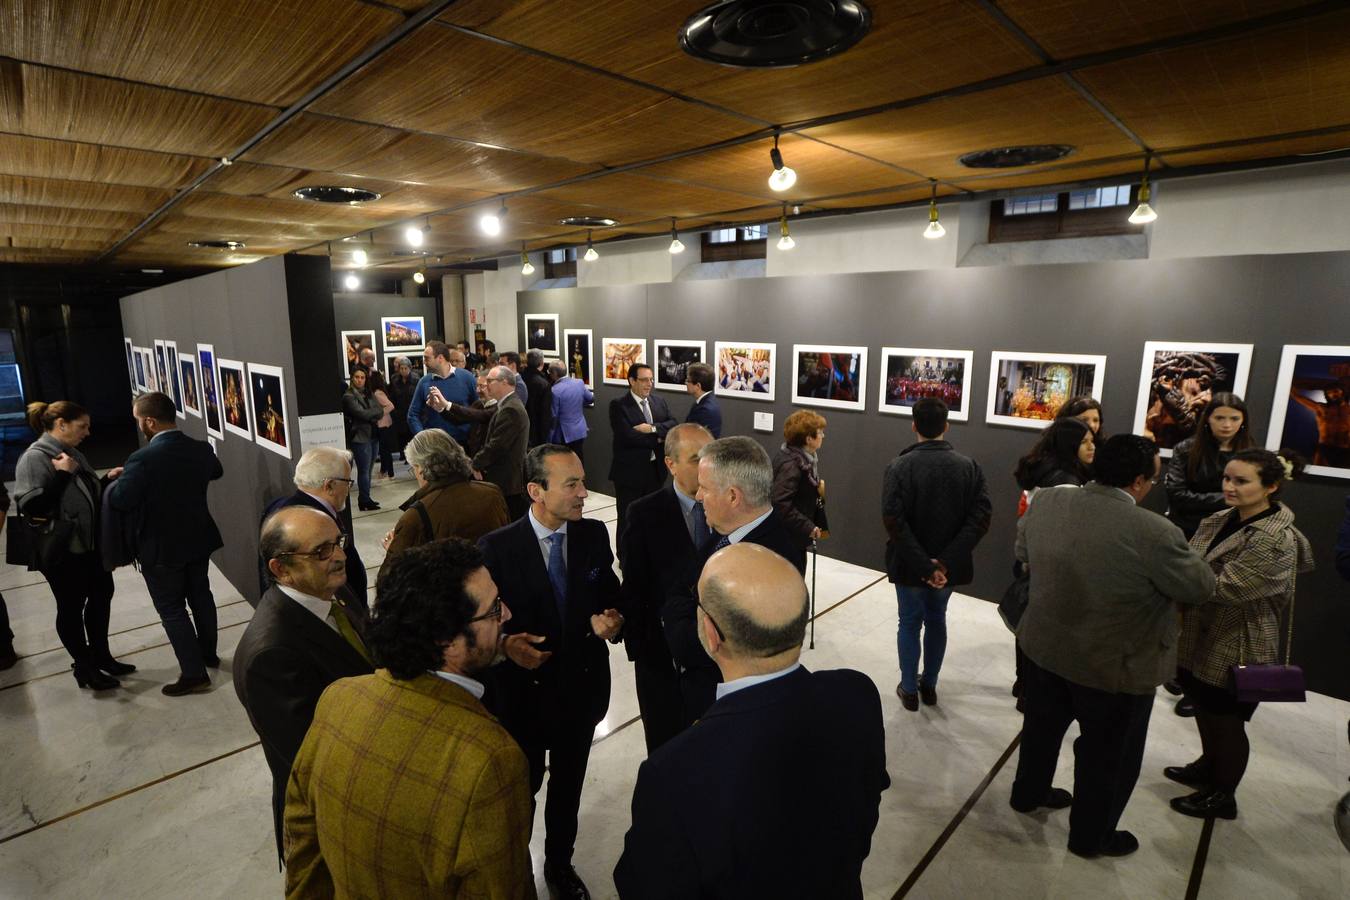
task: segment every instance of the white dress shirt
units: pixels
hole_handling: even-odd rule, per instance
[[[547,571],[551,550],[551,545],[549,538],[555,533],[538,521],[531,507],[527,515],[531,526],[535,532]],[[568,524],[566,521],[557,529],[556,533],[562,534],[564,538],[562,550],[564,561],[568,550],[567,529]]]
[[[303,593],[289,586],[277,583],[277,587],[285,594],[322,621],[337,633],[342,634],[332,616],[332,600],[326,600]]]
[[[464,689],[477,699],[481,700],[485,691],[484,685],[476,680],[460,674],[437,670],[429,670],[431,674],[457,685]]]
[[[787,675],[800,668],[802,664],[798,661],[786,669],[767,674],[741,677],[730,682],[719,683],[716,688],[716,699],[719,700],[728,695],[743,689],[772,681]]]
[[[731,545],[741,541],[770,516],[772,512],[772,507],[769,510],[750,522],[734,530],[727,537]]]

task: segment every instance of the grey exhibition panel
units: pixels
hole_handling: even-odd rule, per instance
[[[776,342],[776,399],[770,403],[722,396],[725,434],[754,434],[771,454],[780,446],[782,422],[792,412],[789,361],[793,343],[867,346],[867,411],[815,409],[829,420],[820,466],[827,485],[832,536],[821,551],[865,567],[883,568],[884,535],[880,519],[880,483],[886,464],[913,438],[909,418],[877,413],[877,367],[882,346],[974,350],[970,421],[951,425],[950,438],[957,449],[974,457],[986,472],[994,509],[992,529],[976,552],[976,581],[966,591],[996,601],[1010,577],[1018,498],[1010,472],[1037,437],[1033,430],[984,423],[991,350],[1101,354],[1108,356],[1103,397],[1107,433],[1129,431],[1133,422],[1144,342],[1153,340],[1255,343],[1247,396],[1256,438],[1263,443],[1283,344],[1350,344],[1350,252],[1149,261],[1145,260],[716,281],[520,292],[518,313],[558,313],[561,329],[588,328],[593,331],[596,400],[586,454],[591,486],[605,491],[611,454],[607,406],[626,389],[602,384],[600,351],[603,337],[637,337],[652,338],[705,340],[710,357],[716,340]],[[1319,569],[1299,581],[1295,652],[1313,689],[1350,699],[1350,667],[1345,663],[1350,627],[1346,586],[1334,572],[1332,550],[1350,482],[1310,476],[1288,487],[1285,498],[1314,546]],[[755,411],[774,412],[774,434],[752,431]],[[691,401],[680,394],[662,392],[682,421]],[[1148,505],[1161,510],[1165,499],[1158,487]]]

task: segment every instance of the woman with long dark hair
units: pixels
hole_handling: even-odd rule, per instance
[[[1290,616],[1287,633],[1291,635],[1296,575],[1314,568],[1310,542],[1293,526],[1294,514],[1277,500],[1281,486],[1302,469],[1302,462],[1287,450],[1278,455],[1265,449],[1244,449],[1233,454],[1221,474],[1225,510],[1204,518],[1191,540],[1191,547],[1205,557],[1217,579],[1214,596],[1209,602],[1184,609],[1178,655],[1182,683],[1188,699],[1194,703],[1203,754],[1189,765],[1164,768],[1165,777],[1196,789],[1194,793],[1170,801],[1176,811],[1198,818],[1236,818],[1235,792],[1248,764],[1250,746],[1245,730],[1258,704],[1237,699],[1232,668],[1238,665],[1275,663],[1280,660],[1281,614]]]
[[[1070,418],[1079,420],[1088,426],[1093,433],[1095,443],[1099,445],[1106,441],[1107,436],[1102,430],[1102,407],[1099,401],[1089,395],[1082,395],[1071,398],[1063,404],[1056,414],[1055,420]]]
[[[1164,484],[1168,502],[1167,516],[1181,528],[1188,539],[1194,535],[1201,521],[1208,516],[1227,508],[1223,495],[1222,482],[1226,465],[1233,455],[1254,445],[1247,407],[1241,396],[1228,392],[1215,393],[1197,421],[1195,434],[1176,444],[1166,471]]]

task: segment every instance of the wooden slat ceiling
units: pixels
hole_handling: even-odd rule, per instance
[[[695,60],[678,49],[677,30],[702,5],[696,0],[465,0],[427,4],[416,0],[10,0],[0,5],[0,263],[106,266],[226,266],[287,252],[333,253],[335,267],[348,267],[357,245],[390,272],[585,241],[586,230],[558,224],[565,216],[608,215],[622,222],[594,239],[665,232],[674,216],[681,230],[775,219],[782,203],[828,213],[924,201],[934,180],[942,198],[1135,177],[1149,151],[1162,179],[1170,168],[1243,166],[1348,150],[1350,137],[1350,8],[1323,0],[871,0],[872,32],[845,54],[794,69],[732,69]],[[967,151],[1024,143],[1066,143],[1076,149],[1064,160],[1015,170],[971,170],[956,162]],[[381,193],[382,199],[357,207],[298,201],[292,191],[313,184],[361,187]],[[784,195],[768,190],[768,153],[775,129],[799,183]],[[482,235],[476,219],[505,200],[509,211],[499,238]],[[430,227],[420,252],[407,248],[402,232],[409,223]],[[247,243],[238,252],[191,248],[187,242],[216,239]]]

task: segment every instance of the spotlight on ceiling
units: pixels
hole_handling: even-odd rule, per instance
[[[535,269],[530,260],[526,251],[524,243],[522,243],[521,256],[522,267],[521,270],[522,275],[528,276],[534,273]]]
[[[559,220],[559,224],[564,226],[594,228],[601,228],[612,227],[619,224],[618,220],[606,217],[590,216],[574,216],[564,218]]]
[[[678,236],[676,225],[676,220],[672,216],[671,223],[671,242],[669,246],[669,252],[673,255],[681,253],[685,250],[685,246]]]
[[[940,222],[936,201],[936,179],[931,181],[931,192],[929,210],[929,222],[923,233],[923,237],[927,239],[938,239],[946,235],[946,230]]]
[[[490,236],[496,236],[500,234],[502,229],[502,220],[507,216],[507,210],[504,200],[500,209],[497,213],[486,213],[480,217],[480,228],[486,234]]]
[[[795,170],[785,165],[778,146],[779,136],[775,134],[773,147],[770,154],[773,171],[768,180],[769,187],[776,192],[782,192],[788,190],[795,184],[797,177]]]
[[[421,247],[425,239],[425,233],[423,229],[416,226],[410,225],[405,230],[404,234],[406,242],[413,247]]]
[[[1157,214],[1150,204],[1151,191],[1149,186],[1148,175],[1151,154],[1146,154],[1145,168],[1138,196],[1139,203],[1128,219],[1131,224],[1140,225],[1151,223],[1157,219]]]
[[[870,9],[860,0],[721,0],[691,15],[681,28],[678,35],[680,46],[689,55],[722,65],[738,67],[779,67],[800,65],[824,59],[849,49],[867,34],[871,23]]]
[[[203,241],[193,241],[187,242],[188,246],[196,248],[202,248],[232,250],[237,250],[244,249],[247,245],[243,242],[229,240],[207,240]]]
[[[358,188],[331,186],[309,186],[294,190],[293,195],[300,199],[324,203],[354,205],[377,200],[383,195],[376,192]]]
[[[369,256],[365,250],[358,248],[352,252],[351,257],[354,264],[358,267],[365,267],[369,261]]]
[[[354,274],[348,274],[344,279],[344,285],[348,290],[353,291],[357,290],[360,286],[360,279]]]
[[[588,231],[587,243],[585,252],[582,258],[588,262],[595,262],[599,257],[599,253],[594,249],[591,233]]]
[[[787,220],[787,207],[785,203],[780,218],[780,238],[777,244],[777,248],[781,251],[789,251],[795,247],[795,241],[790,235]]]
[[[425,283],[426,279],[425,269],[418,269],[413,275],[413,279],[416,284],[421,285]]]

